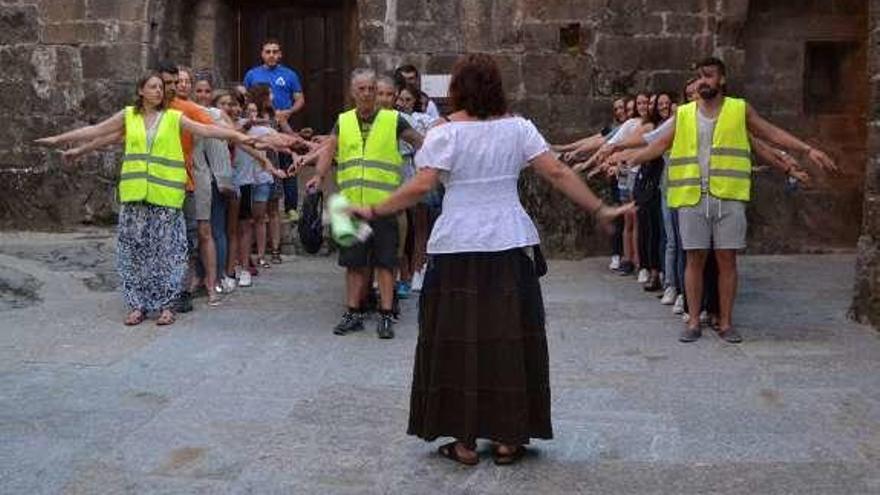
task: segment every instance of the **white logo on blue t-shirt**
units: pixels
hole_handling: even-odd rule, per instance
[[[285,81],[283,77],[281,76],[280,76],[276,79],[275,84],[278,86],[285,86]]]

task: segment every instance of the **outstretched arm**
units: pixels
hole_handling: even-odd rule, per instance
[[[626,160],[631,165],[635,165],[651,161],[663,155],[671,146],[674,139],[674,128],[670,128],[669,130],[659,135],[653,142],[646,146],[638,149],[632,150],[626,154]]]
[[[566,152],[573,151],[581,146],[601,140],[604,142],[604,139],[601,134],[598,133],[593,135],[580,139],[570,143],[559,145],[555,145],[551,146],[551,150],[558,152]]]
[[[764,141],[753,136],[750,136],[751,149],[760,160],[781,171],[786,175],[794,178],[806,186],[811,185],[811,179],[809,173],[799,167],[796,160],[790,155],[782,150],[775,149]]]
[[[316,188],[320,187],[324,177],[328,174],[333,161],[337,146],[338,138],[334,135],[329,135],[327,139],[322,141],[319,155],[318,155],[315,174],[308,182],[306,188]]]
[[[410,128],[401,133],[400,137],[409,144],[415,149],[417,150],[421,148],[423,141],[423,137],[417,130]]]
[[[239,144],[248,144],[255,139],[233,129],[228,128],[215,125],[208,125],[199,123],[192,120],[185,116],[181,116],[181,127],[182,129],[202,138],[214,138],[227,140],[235,142]]]
[[[809,160],[824,170],[834,172],[839,170],[834,162],[826,153],[811,146],[783,129],[779,128],[762,117],[752,106],[748,104],[746,113],[747,125],[749,132],[756,137],[794,153],[800,153],[806,155]]]
[[[582,181],[577,174],[558,160],[549,152],[544,152],[531,160],[531,165],[538,175],[549,182],[553,187],[561,192],[579,206],[593,214],[606,230],[614,219],[625,212],[632,209],[632,204],[619,207],[608,207],[596,196],[586,183]]]
[[[83,127],[57,135],[35,140],[35,143],[50,146],[57,146],[68,142],[92,140],[107,135],[113,135],[124,130],[124,110],[121,110],[112,116],[97,124]]]
[[[415,176],[404,184],[382,203],[373,207],[366,207],[352,208],[352,212],[357,216],[369,220],[378,217],[392,215],[416,204],[421,198],[435,187],[439,180],[439,170],[425,167],[419,169]]]
[[[89,152],[100,149],[111,144],[120,144],[124,142],[124,132],[121,130],[114,133],[106,134],[79,146],[65,151],[62,154],[63,159],[69,163],[73,163],[83,155]]]

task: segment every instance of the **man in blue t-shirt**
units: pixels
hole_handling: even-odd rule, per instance
[[[244,86],[249,89],[257,85],[268,85],[271,89],[276,119],[283,129],[287,127],[287,122],[292,115],[302,110],[305,105],[305,100],[299,77],[296,71],[279,63],[282,57],[281,45],[278,40],[269,38],[262,44],[261,57],[263,64],[249,69],[244,78]],[[291,177],[283,180],[283,185],[285,201],[285,211],[290,221],[298,221],[297,209],[298,194],[296,177]],[[285,170],[290,163],[290,156],[286,154],[280,154],[281,161],[279,165]]]

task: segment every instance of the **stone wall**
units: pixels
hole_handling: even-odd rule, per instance
[[[115,153],[97,154],[74,166],[63,166],[58,155],[32,145],[35,138],[102,120],[134,98],[133,81],[169,46],[170,34],[176,32],[168,19],[182,17],[179,8],[186,2],[166,2],[143,0],[59,0],[13,1],[3,0],[0,4],[0,106],[4,109],[5,124],[0,127],[0,228],[56,228],[84,222],[111,222],[114,217],[114,197],[118,160]]]
[[[867,85],[847,87],[858,107],[832,116],[810,117],[804,110],[805,43],[810,39],[838,39],[845,35],[866,38],[865,0],[766,1],[726,0],[356,0],[357,30],[351,35],[356,61],[386,71],[401,63],[413,63],[427,73],[448,73],[459,53],[478,50],[493,53],[501,65],[513,109],[533,119],[551,140],[560,141],[593,132],[606,123],[613,96],[642,89],[678,91],[694,60],[710,54],[721,55],[731,67],[731,92],[747,96],[766,116],[831,149],[848,171],[844,178],[821,177],[815,191],[784,195],[781,176],[766,173],[756,181],[756,199],[751,206],[750,246],[753,251],[780,252],[854,246],[861,221],[861,187],[865,161],[863,108],[868,96]],[[198,68],[211,67],[220,80],[238,76],[230,73],[236,12],[233,0],[18,0],[0,0],[0,56],[6,69],[0,75],[0,100],[10,111],[10,124],[0,132],[0,228],[55,228],[80,222],[112,220],[116,159],[112,153],[91,157],[75,168],[63,168],[55,155],[28,145],[32,138],[106,117],[132,97],[132,82],[144,68],[161,58],[171,58]],[[607,238],[597,235],[589,219],[532,176],[523,181],[524,202],[536,218],[549,252],[577,256],[606,252]]]
[[[880,0],[870,0],[870,31],[869,40],[871,49],[868,55],[868,71],[870,75],[871,87],[870,104],[867,108],[868,112],[867,147],[868,155],[864,185],[864,204],[862,230],[858,243],[858,254],[853,304],[851,310],[851,316],[858,321],[880,325],[880,48]]]

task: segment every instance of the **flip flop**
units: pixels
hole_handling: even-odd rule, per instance
[[[129,314],[124,321],[124,325],[129,326],[135,326],[140,324],[144,321],[146,316],[144,310],[136,309],[129,313]],[[138,316],[134,318],[131,316],[137,311]]]
[[[455,447],[459,442],[457,440],[438,447],[438,453],[444,457],[467,466],[476,466],[479,462],[478,456],[473,459],[467,459],[459,456]]]
[[[165,326],[173,324],[176,320],[173,312],[169,310],[164,310],[158,319],[157,318],[156,324],[160,326]],[[166,314],[170,316],[165,317]],[[167,313],[164,312],[167,311]]]
[[[507,454],[501,454],[497,446],[493,447],[493,456],[495,465],[510,465],[514,464],[520,460],[525,456],[527,450],[524,445],[519,445],[511,452]]]

